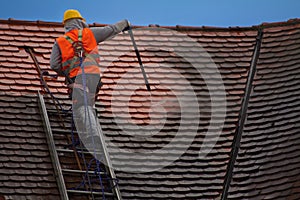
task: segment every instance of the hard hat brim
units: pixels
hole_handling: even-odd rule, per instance
[[[68,21],[72,19],[80,19],[84,21],[85,22],[86,22],[85,18],[79,17],[75,17],[73,18],[67,19],[62,22],[64,24]]]

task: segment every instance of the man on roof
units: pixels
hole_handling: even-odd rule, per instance
[[[96,129],[97,124],[93,118],[94,114],[94,103],[96,95],[98,92],[101,85],[100,76],[98,44],[99,43],[106,40],[127,29],[130,25],[127,20],[122,20],[113,25],[109,25],[104,27],[89,27],[85,20],[77,10],[70,9],[65,11],[63,21],[65,33],[62,37],[57,38],[53,46],[50,61],[50,67],[60,75],[66,77],[66,81],[69,89],[69,94],[72,98],[73,104],[73,113],[76,118],[75,120],[76,128],[83,132],[97,136]],[[89,142],[83,141],[84,144]],[[88,121],[85,117],[88,116]]]

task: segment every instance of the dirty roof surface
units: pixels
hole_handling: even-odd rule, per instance
[[[291,20],[287,22],[268,24],[246,28],[184,27],[135,27],[133,31],[151,87],[151,92],[147,92],[129,35],[125,33],[99,44],[103,87],[98,95],[97,107],[102,130],[106,137],[112,161],[119,181],[121,193],[124,199],[220,199],[223,189],[235,134],[238,128],[242,106],[259,28],[263,28],[263,36],[245,120],[239,152],[234,165],[233,175],[228,192],[228,199],[300,199],[300,117],[300,51],[300,20]],[[0,171],[1,186],[0,191],[6,198],[17,199],[24,198],[37,199],[42,198],[57,199],[59,195],[50,158],[45,134],[37,102],[37,91],[41,91],[46,99],[50,97],[45,91],[33,61],[25,49],[32,49],[42,69],[54,75],[49,66],[50,53],[54,40],[64,32],[62,25],[58,23],[35,21],[0,20],[0,157],[2,161]],[[67,96],[63,77],[46,80],[51,91],[64,107],[70,107],[71,103]],[[103,26],[98,23],[89,26]],[[47,105],[51,107],[51,101],[47,101]]]

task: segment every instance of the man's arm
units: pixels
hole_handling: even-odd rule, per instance
[[[122,20],[113,25],[109,25],[104,27],[92,27],[91,29],[95,37],[97,43],[99,43],[108,39],[109,39],[122,31],[129,26],[129,22],[126,20]]]
[[[60,75],[64,76],[63,75],[63,74],[61,70],[61,53],[58,45],[57,42],[55,42],[52,48],[50,59],[50,67]]]

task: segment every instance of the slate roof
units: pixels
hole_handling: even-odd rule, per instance
[[[97,105],[101,126],[110,146],[110,152],[120,184],[123,199],[221,199],[228,164],[232,161],[230,155],[238,126],[251,65],[257,40],[258,30],[262,28],[263,34],[259,57],[251,90],[245,123],[243,125],[240,149],[234,165],[233,174],[228,193],[228,199],[300,199],[300,137],[299,132],[300,88],[300,20],[296,19],[291,21],[242,28],[188,27],[184,26],[164,27],[169,30],[145,29],[147,27],[135,27],[134,33],[152,89],[150,94],[146,90],[133,48],[128,34],[121,34],[111,40],[103,42],[99,47],[102,63],[102,80],[104,85],[99,93]],[[7,199],[58,199],[59,195],[37,101],[37,91],[43,91],[47,101],[47,106],[52,107],[49,97],[44,91],[36,68],[25,48],[32,48],[42,68],[54,74],[48,67],[53,40],[64,32],[61,23],[34,21],[0,20],[0,161],[0,194]],[[47,81],[52,92],[66,108],[70,106],[63,77]],[[226,111],[224,127],[221,114],[224,108],[220,92],[222,88],[213,68],[215,63],[224,83],[226,98]],[[207,139],[217,143],[205,157],[199,157],[200,150]],[[132,157],[133,152],[145,152],[152,156],[150,161],[142,157]],[[205,53],[199,61],[198,47],[199,43],[210,56],[213,64]],[[212,113],[212,91],[216,98],[216,112]],[[179,107],[189,108],[187,117],[182,120],[183,113]],[[171,144],[170,148],[160,152],[155,150],[163,149],[167,144]],[[194,107],[193,97],[197,98],[198,108]],[[199,109],[200,116],[194,115],[193,109]],[[221,132],[216,142],[215,135],[221,127]],[[168,159],[179,156],[175,161],[167,163]],[[191,142],[185,150],[183,146],[187,140]],[[145,170],[134,174],[131,169]],[[185,92],[189,89],[194,90],[194,95]],[[178,133],[180,137],[178,141],[172,143]],[[98,23],[90,26],[104,26]],[[189,61],[195,61],[193,67]],[[187,35],[193,40],[186,40]],[[210,84],[214,86],[211,92]],[[155,171],[149,171],[157,166]]]

